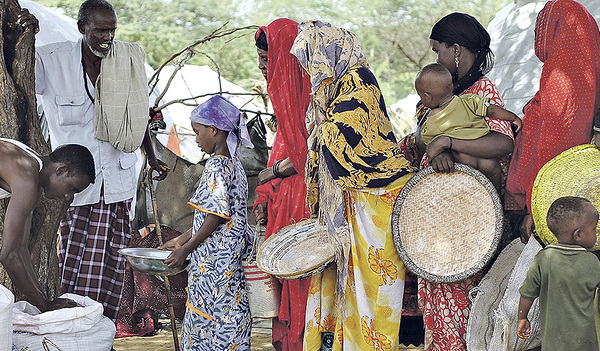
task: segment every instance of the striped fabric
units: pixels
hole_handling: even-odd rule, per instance
[[[118,253],[119,249],[128,247],[131,236],[129,213],[131,205],[131,199],[121,202],[106,204],[101,194],[100,202],[92,205],[70,207],[60,224],[59,233],[59,266],[61,273],[61,289],[63,293],[72,293],[87,296],[103,304],[104,308],[104,315],[116,321],[119,306],[121,298],[126,260]]]

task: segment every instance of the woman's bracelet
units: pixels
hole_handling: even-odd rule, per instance
[[[275,177],[278,178],[284,178],[284,177],[280,172],[279,174],[278,168],[279,164],[284,160],[280,159],[275,162],[272,167],[272,171]]]

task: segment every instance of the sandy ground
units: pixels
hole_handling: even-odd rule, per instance
[[[157,335],[150,337],[138,337],[122,338],[114,340],[113,348],[117,351],[170,351],[174,350],[173,340],[173,336],[170,330],[161,330]],[[252,332],[251,351],[275,351],[271,344],[271,332],[270,325],[267,325],[266,321],[261,321],[254,326]],[[401,345],[400,351],[417,351],[424,350],[422,346],[418,347]],[[180,336],[180,329],[178,334]]]
[[[153,337],[134,337],[117,339],[114,341],[113,348],[117,351],[169,351],[174,350],[173,337],[171,331],[162,331]],[[268,333],[264,331],[253,331],[252,336],[252,346],[251,350],[256,351],[272,351],[276,350],[271,346],[271,339],[270,330]]]

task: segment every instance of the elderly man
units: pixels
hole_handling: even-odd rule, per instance
[[[18,290],[26,296],[27,300],[43,311],[76,306],[73,301],[65,299],[49,300],[35,274],[28,249],[33,211],[40,199],[42,190],[47,198],[64,198],[71,202],[75,193],[79,193],[95,181],[94,159],[88,149],[80,145],[63,145],[52,152],[49,156],[41,157],[33,150],[16,140],[0,138],[0,159],[2,163],[0,170],[0,198],[10,198],[5,215],[0,261]]]
[[[134,151],[143,144],[151,168],[159,172],[157,179],[165,179],[168,167],[156,159],[148,130],[148,89],[144,66],[145,53],[138,45],[114,40],[118,17],[111,4],[105,0],[85,0],[80,7],[77,24],[82,37],[78,42],[62,42],[45,45],[36,49],[36,93],[42,96],[43,106],[48,123],[52,148],[76,141],[90,148],[96,163],[96,183],[76,196],[60,225],[59,259],[62,281],[62,291],[88,296],[103,304],[105,315],[115,322],[122,293],[125,261],[117,251],[128,246],[131,234],[129,213],[132,199],[136,192],[138,176],[135,169],[137,158]],[[18,22],[24,25],[37,25],[37,20],[24,9]]]

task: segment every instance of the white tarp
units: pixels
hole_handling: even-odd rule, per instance
[[[218,74],[208,66],[184,65],[175,75],[162,100],[167,103],[175,100],[192,98],[197,96],[206,95],[195,99],[186,100],[186,104],[178,103],[170,105],[166,108],[171,118],[178,136],[181,153],[181,157],[193,163],[198,163],[203,155],[196,143],[189,119],[191,112],[196,106],[209,98],[214,94],[220,91]],[[245,110],[267,112],[261,99],[250,95],[234,95],[226,93],[248,94],[246,90],[232,83],[221,77],[221,87],[225,97],[240,109]],[[160,72],[158,84],[159,90],[164,91],[168,81],[175,69],[175,66],[165,66]],[[158,135],[159,139],[163,145],[168,145],[168,135]],[[172,125],[167,124],[166,131],[172,131]],[[248,118],[254,117],[249,113]]]
[[[522,118],[523,114],[522,110],[525,105],[538,91],[542,68],[542,64],[534,54],[534,32],[537,16],[547,1],[516,0],[515,2],[503,8],[489,24],[488,28],[491,38],[491,47],[495,55],[495,64],[491,72],[487,75],[497,86],[508,110],[512,111]],[[600,0],[581,0],[581,2],[595,18],[600,23]]]
[[[30,0],[19,0],[21,7],[29,10],[39,21],[40,32],[35,35],[36,40],[35,45],[39,46],[55,42],[66,41],[77,41],[81,36],[77,28],[76,20],[47,8],[42,5]]]

